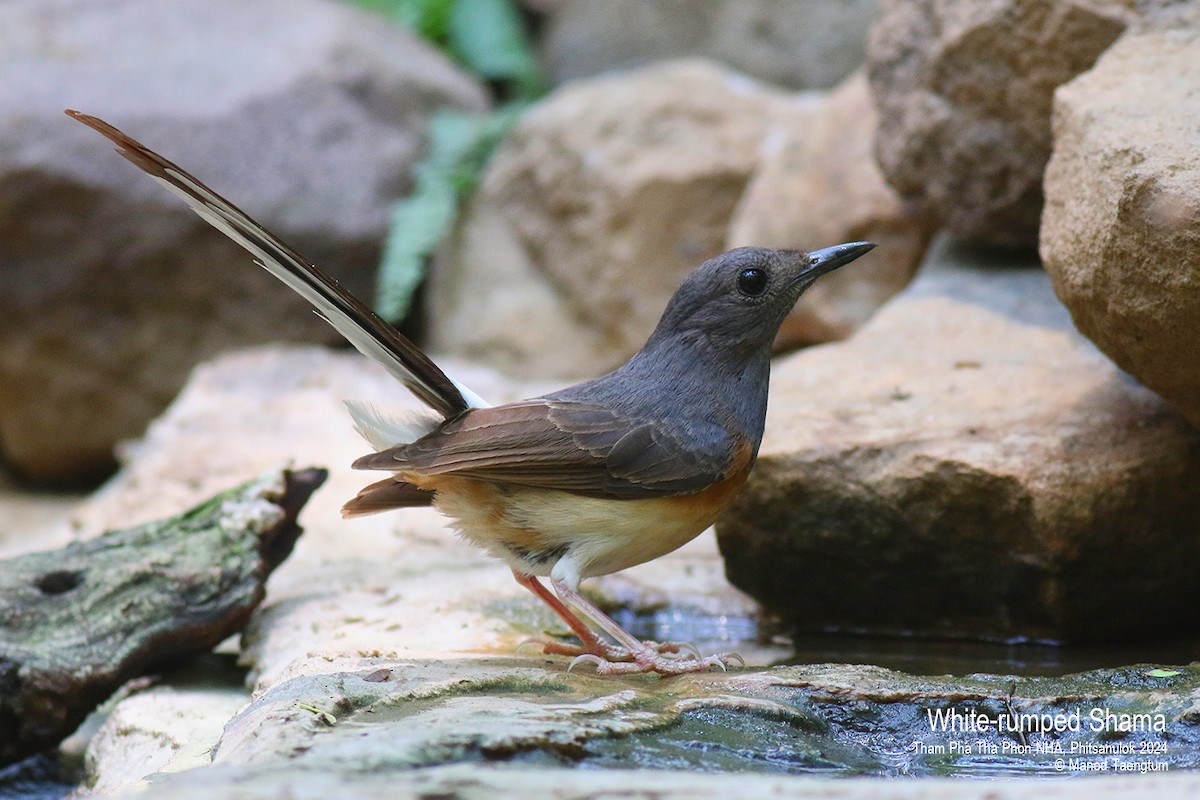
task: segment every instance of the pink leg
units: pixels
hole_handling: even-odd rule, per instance
[[[529,590],[550,607],[568,626],[584,645],[580,648],[549,641],[539,641],[543,646],[543,653],[578,656],[586,653],[608,661],[619,660],[630,660],[631,655],[601,642],[592,630],[553,593],[546,589],[534,575],[523,574],[514,570],[513,574],[517,582]]]
[[[725,671],[730,663],[737,662],[744,665],[743,659],[733,652],[706,657],[680,657],[681,646],[673,644],[662,645],[651,642],[642,642],[627,632],[610,617],[579,593],[560,580],[552,580],[554,589],[561,599],[573,606],[632,655],[632,659],[621,659],[621,663],[615,663],[601,654],[587,653],[577,656],[576,661],[586,660],[595,663],[598,672],[605,674],[616,674],[652,672],[669,675],[708,670],[717,667]]]

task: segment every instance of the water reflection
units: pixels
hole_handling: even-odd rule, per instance
[[[1007,674],[1022,676],[1057,676],[1090,670],[1145,663],[1176,665],[1200,661],[1200,637],[1117,644],[1068,645],[1040,642],[988,642],[861,634],[848,632],[805,633],[790,637],[772,633],[757,619],[745,616],[705,615],[671,608],[639,613],[627,609],[613,612],[614,618],[636,636],[659,641],[685,641],[695,644],[703,653],[736,650],[752,665],[836,663],[871,664],[912,674],[961,675],[976,673]]]
[[[1003,643],[936,640],[835,633],[801,635],[794,640],[793,651],[782,663],[801,664],[833,662],[871,664],[912,674],[961,675],[976,673],[1007,674],[1022,676],[1057,676],[1101,668],[1111,668],[1134,664],[1187,664],[1200,660],[1200,638],[1127,644],[1063,645],[1044,643]]]

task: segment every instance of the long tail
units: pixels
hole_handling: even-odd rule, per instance
[[[118,146],[117,152],[181,198],[201,217],[254,255],[258,263],[311,303],[320,315],[362,353],[380,363],[418,398],[448,420],[471,407],[481,407],[489,405],[468,389],[447,376],[429,357],[361,301],[238,208],[179,167],[102,120],[73,110],[66,110],[67,115],[105,135]]]

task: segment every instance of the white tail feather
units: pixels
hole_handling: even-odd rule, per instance
[[[410,443],[436,429],[443,420],[436,413],[422,409],[404,410],[387,415],[371,403],[357,400],[344,400],[345,405],[354,423],[356,430],[377,452],[402,444]]]

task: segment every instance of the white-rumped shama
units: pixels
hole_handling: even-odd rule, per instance
[[[858,258],[875,245],[860,241],[810,252],[741,247],[704,262],[685,278],[644,347],[622,366],[607,375],[535,398],[493,407],[449,377],[418,348],[365,305],[254,220],[185,171],[98,118],[68,110],[69,115],[116,142],[119,153],[183,199],[200,216],[252,253],[261,265],[309,301],[354,347],[381,364],[431,409],[427,412],[394,419],[358,402],[347,404],[359,430],[377,451],[354,462],[354,468],[386,470],[391,476],[366,487],[343,507],[344,517],[431,504],[451,518],[462,536],[508,563],[518,581],[554,609],[582,642],[578,646],[543,640],[544,651],[594,663],[601,673],[656,672],[670,675],[722,666],[739,659],[734,653],[702,657],[689,645],[638,641],[578,591],[581,580],[640,564],[678,548],[710,525],[745,481],[756,458],[764,427],[772,340],[799,296],[816,278]],[[554,594],[538,580],[548,575]]]

